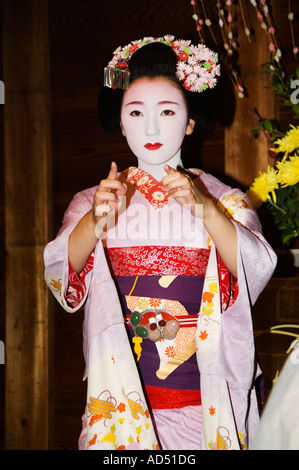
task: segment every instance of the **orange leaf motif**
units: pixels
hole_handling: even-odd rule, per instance
[[[205,331],[201,331],[199,337],[202,341],[206,340],[208,336],[207,331],[206,333],[206,329]]]
[[[103,418],[103,415],[101,414],[93,414],[90,419],[89,424],[90,428],[94,424],[99,421]]]
[[[96,443],[97,435],[96,433],[92,439],[90,439],[89,444],[89,446],[94,445]]]

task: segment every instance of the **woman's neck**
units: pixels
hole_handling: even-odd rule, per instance
[[[139,160],[138,161],[138,168],[139,168],[148,173],[157,181],[161,181],[164,176],[166,176],[166,173],[164,168],[166,164],[175,169],[179,167],[183,167],[183,165],[181,159],[181,152],[179,151],[176,155],[166,162],[159,164],[152,164]]]

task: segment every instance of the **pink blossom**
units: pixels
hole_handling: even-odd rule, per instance
[[[263,21],[263,17],[261,13],[259,12],[258,11],[257,16],[260,21]]]

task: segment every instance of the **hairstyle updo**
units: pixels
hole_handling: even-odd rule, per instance
[[[152,79],[162,77],[172,81],[182,92],[185,98],[189,116],[192,119],[202,127],[206,129],[210,129],[214,123],[216,111],[216,98],[214,89],[208,89],[200,93],[188,91],[182,85],[176,76],[177,57],[176,54],[170,46],[156,42],[144,46],[137,50],[132,56],[129,63],[130,78],[128,83],[131,84],[138,79],[145,78]],[[103,128],[107,133],[114,131],[119,127],[122,101],[124,90],[103,87],[98,98],[98,112],[100,121]]]

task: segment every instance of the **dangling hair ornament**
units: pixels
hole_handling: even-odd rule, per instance
[[[130,75],[129,68],[129,61],[133,54],[139,49],[148,44],[158,42],[169,46],[173,49],[177,56],[177,65],[176,76],[185,88],[190,91],[199,93],[209,88],[213,88],[217,82],[217,78],[220,74],[220,65],[217,65],[218,59],[218,54],[214,52],[204,45],[200,44],[195,46],[188,40],[175,40],[174,36],[167,35],[161,38],[157,38],[147,37],[133,42],[126,46],[117,48],[112,59],[104,70],[104,85],[113,88],[127,89],[129,85],[129,79]]]

